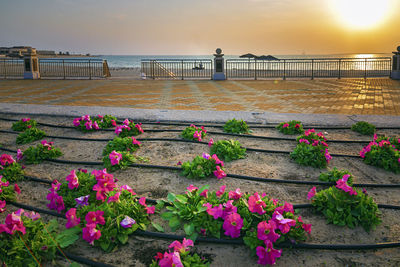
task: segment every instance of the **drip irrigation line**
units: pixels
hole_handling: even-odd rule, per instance
[[[67,258],[80,263],[95,267],[115,267],[112,265],[100,262],[94,261],[88,258],[79,256],[68,252],[63,251],[63,252]],[[60,256],[64,256],[59,252],[58,252]]]
[[[26,178],[28,180],[36,182],[48,184],[52,184],[52,181],[39,178],[30,176],[25,176],[24,174],[24,178]]]
[[[227,177],[245,180],[267,183],[271,182],[274,183],[297,184],[308,185],[312,185],[331,186],[336,184],[330,182],[316,181],[291,180],[270,178],[266,178],[249,176],[244,175],[232,174],[226,173]],[[162,169],[166,170],[179,171],[183,169],[181,167],[169,166],[158,165],[133,163],[128,167],[139,168],[143,168]],[[89,165],[91,166],[96,165],[103,165],[103,162],[90,162],[76,161],[53,159],[47,159],[47,161],[64,164]],[[400,184],[368,184],[362,183],[360,184],[353,184],[353,186],[358,187],[366,187],[389,188],[400,188]],[[0,150],[16,153],[16,151],[0,147]]]
[[[286,243],[276,244],[276,247],[282,248],[305,249],[333,250],[363,250],[374,249],[393,248],[400,247],[400,242],[390,242],[371,244],[356,244],[352,245],[344,244],[324,244],[302,243],[294,243],[284,242]],[[155,238],[177,240],[181,240],[186,236],[173,234],[136,230],[133,234],[146,237]],[[196,242],[211,243],[220,244],[239,245],[243,245],[244,243],[242,239],[223,239],[198,237]],[[9,201],[8,203],[18,207],[39,212],[53,216],[66,219],[64,216],[55,212],[49,211],[23,204]],[[388,209],[400,209],[400,206],[378,204],[378,207]],[[310,208],[313,206],[310,204],[298,204],[292,206],[296,209],[306,208]]]

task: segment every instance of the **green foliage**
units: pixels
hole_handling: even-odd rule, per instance
[[[125,137],[123,138],[119,137],[115,137],[113,140],[108,142],[106,146],[103,150],[103,156],[109,155],[114,150],[118,152],[123,151],[127,151],[132,153],[136,151],[140,146],[132,143],[132,138],[130,137]]]
[[[95,122],[96,122],[99,128],[100,129],[104,129],[113,127],[112,122],[112,120],[117,121],[116,117],[110,115],[106,115],[102,117],[98,115],[99,116],[95,116],[89,117],[88,118],[92,124]],[[83,115],[81,119],[79,122],[79,126],[76,126],[76,130],[77,129],[83,132],[89,132],[97,130],[91,126],[91,129],[87,129],[86,125],[85,125],[88,121],[83,119],[84,117]]]
[[[49,151],[48,146],[44,146],[43,144],[39,144],[35,147],[30,147],[26,150],[23,153],[24,159],[27,165],[28,164],[37,164],[43,162],[44,160],[57,158],[63,155],[63,154],[59,148],[56,148],[52,147]]]
[[[36,128],[37,124],[38,123],[34,120],[30,119],[29,121],[23,121],[21,120],[16,122],[12,124],[12,130],[20,132],[24,131],[31,128]]]
[[[361,134],[366,135],[372,135],[374,134],[376,129],[374,125],[364,121],[360,121],[352,125],[351,130],[352,130]]]
[[[350,176],[347,181],[347,184],[351,186],[353,183],[353,177],[349,170],[342,169],[344,170],[340,170],[335,167],[333,167],[333,169],[327,172],[321,173],[318,180],[328,182],[332,182],[336,183],[337,181],[337,180],[341,179],[344,175],[349,174]]]
[[[246,149],[241,147],[241,145],[238,141],[234,140],[220,140],[213,144],[210,151],[210,154],[215,154],[219,157],[218,158],[222,159],[227,162],[238,159],[242,159],[245,158],[246,154]]]
[[[189,178],[196,179],[203,179],[208,177],[212,175],[215,170],[217,165],[221,167],[222,167],[221,164],[216,164],[216,161],[213,159],[207,159],[203,157],[199,156],[196,156],[193,160],[192,162],[188,161],[183,163],[182,165],[183,175]]]
[[[4,262],[8,266],[23,267],[27,266],[32,267],[38,266],[31,254],[32,253],[41,264],[45,262],[50,263],[56,258],[57,246],[54,240],[58,241],[62,240],[58,234],[58,224],[56,220],[51,220],[48,224],[43,223],[42,219],[38,219],[34,221],[24,216],[22,216],[23,223],[26,229],[26,234],[24,235],[17,233],[11,235],[4,232],[0,234],[0,262]],[[78,238],[77,234],[70,233],[69,236],[70,242],[59,244],[63,247],[72,243],[71,236],[75,235],[75,240]]]
[[[119,164],[113,165],[111,163],[111,159],[110,161],[109,155],[104,156],[103,159],[104,166],[107,170],[109,172],[113,172],[120,169],[125,169],[129,167],[129,165],[138,161],[145,162],[146,162],[150,161],[146,158],[131,154],[130,152],[122,151],[117,152],[122,155],[122,159],[120,160]]]
[[[326,168],[327,166],[327,162],[326,158],[324,154],[325,150],[326,147],[319,145],[315,146],[309,145],[305,143],[301,143],[296,146],[296,147],[292,153],[290,153],[290,157],[295,160],[298,164],[307,166],[311,166],[315,168]]]
[[[300,134],[304,132],[303,126],[301,122],[299,121],[294,120],[287,122],[283,122],[281,123],[276,127],[279,131],[280,132],[287,135]]]
[[[247,134],[251,133],[251,131],[248,126],[246,122],[242,120],[236,120],[235,118],[230,120],[229,120],[225,123],[224,128],[224,132],[231,133],[243,134]]]
[[[3,169],[0,169],[0,175],[1,175],[8,181],[12,182],[12,183],[20,181],[24,179],[24,171],[19,163],[15,162],[11,163],[13,164],[8,164],[7,166],[3,166]]]
[[[317,208],[317,210],[325,215],[328,223],[332,223],[336,225],[343,226],[347,225],[348,227],[353,228],[359,225],[363,227],[366,231],[370,231],[382,222],[380,218],[381,214],[377,205],[370,196],[365,195],[360,189],[356,189],[357,195],[352,195],[333,186],[325,190],[318,192],[312,199],[312,205]]]
[[[371,142],[368,146],[364,147],[360,154],[366,164],[367,164],[383,168],[386,170],[391,171],[395,173],[400,173],[400,163],[399,159],[400,157],[400,153],[397,149],[393,148],[392,144],[390,143],[389,138],[385,139],[381,137],[376,140],[379,144],[375,142]],[[396,140],[394,144],[398,146],[398,142]]]
[[[198,138],[195,138],[194,135],[196,131],[200,134],[201,134],[201,138],[203,138],[206,136],[206,132],[204,129],[204,127],[200,128],[195,126],[196,125],[192,125],[188,127],[187,127],[182,131],[181,136],[183,138],[187,140],[193,140],[198,141]]]
[[[46,136],[46,133],[43,131],[36,128],[30,128],[23,132],[18,135],[16,139],[16,143],[19,144],[25,144],[30,143],[34,141],[39,140]]]
[[[306,130],[304,134],[297,137],[296,140],[299,144],[299,140],[302,139],[308,140],[311,145],[315,140],[317,140],[321,142],[325,142],[326,140],[326,139],[322,133],[323,132],[320,132],[316,133],[314,129],[308,129],[310,130]]]
[[[7,201],[15,201],[16,199],[16,193],[13,186],[9,184],[8,186],[0,186],[1,191],[0,194],[0,200]],[[0,182],[6,183],[8,181],[3,177],[2,179],[0,176]]]

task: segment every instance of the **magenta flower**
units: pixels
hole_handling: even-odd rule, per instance
[[[218,178],[216,179],[221,179],[227,176],[225,172],[219,167],[221,166],[216,166],[216,171],[213,171],[213,174]]]
[[[88,203],[90,195],[85,195],[87,196],[83,196],[76,198],[75,197],[76,204],[77,202],[76,207],[80,207],[89,205],[89,203]]]
[[[178,161],[177,166],[181,166],[182,164],[182,162],[180,161]]]
[[[116,122],[114,121],[116,120],[111,120],[112,126],[115,127],[117,126]]]
[[[199,188],[194,186],[191,184],[186,188],[189,192],[193,192],[194,190],[198,190]]]
[[[296,129],[300,128],[300,126],[301,125],[297,124],[295,126]]]
[[[213,146],[214,142],[213,138],[211,138],[208,144],[209,147],[211,148]]]
[[[138,130],[140,133],[144,133],[144,131],[141,127],[141,124],[136,124],[135,126]]]
[[[312,146],[318,146],[319,144],[319,140],[311,140],[313,141]]]
[[[208,197],[208,189],[204,190],[204,191],[200,193],[200,196],[202,196],[206,198]]]
[[[73,188],[77,188],[79,187],[79,183],[78,178],[76,174],[76,171],[74,170],[72,170],[70,174],[66,177],[66,181],[70,182],[68,184],[68,188],[71,190],[75,189]]]
[[[224,234],[233,238],[236,238],[240,236],[240,231],[243,226],[243,220],[239,214],[237,213],[232,213],[226,217],[224,222],[223,225],[223,229],[225,230]]]
[[[0,157],[0,163],[2,166],[6,166],[11,164],[15,162],[16,162],[11,155],[6,154],[2,154]]]
[[[312,199],[315,195],[316,193],[316,187],[314,187],[316,186],[312,187],[310,191],[308,192],[307,197],[308,200]]]
[[[166,252],[165,251],[164,256],[158,263],[160,267],[183,267],[183,265],[181,261],[179,252],[168,253]]]
[[[267,212],[262,209],[266,207],[266,206],[265,202],[261,200],[261,199],[258,193],[256,192],[255,191],[254,195],[249,197],[248,203],[250,212],[255,213],[257,213],[261,215]]]
[[[208,160],[209,159],[212,157],[207,153],[203,153],[202,156],[203,158]]]
[[[94,121],[92,126],[93,126],[94,129],[99,130],[100,128],[97,122],[95,121]]]
[[[104,211],[99,210],[97,211],[91,211],[86,214],[85,219],[88,225],[89,224],[95,224],[95,225],[99,224],[103,225],[105,224],[105,220],[103,216],[104,215]]]
[[[145,209],[147,214],[154,214],[155,212],[155,206],[146,206]]]
[[[238,188],[234,191],[230,191],[229,194],[229,199],[233,199],[236,200],[240,199],[243,194],[243,193],[240,192],[240,188]]]
[[[109,197],[109,198],[107,202],[108,203],[115,202],[119,202],[119,199],[121,192],[117,192],[116,194],[115,192],[115,195]]]
[[[273,248],[273,244],[271,242],[267,241],[265,244],[266,246],[265,248],[261,246],[258,246],[256,249],[256,253],[259,258],[257,262],[257,263],[261,265],[265,265],[267,264],[272,265],[276,263],[276,258],[279,258],[281,255],[282,250],[277,250]]]
[[[280,206],[275,209],[275,211],[277,211],[282,214],[285,212],[288,212],[294,214],[294,212],[293,205],[287,202],[286,203],[285,201],[284,206]]]
[[[315,130],[313,129],[308,129],[310,130],[306,130],[304,134],[306,135],[304,136],[307,136],[311,134],[311,133],[315,133]]]
[[[121,190],[125,190],[129,192],[133,195],[137,195],[136,194],[130,186],[126,185],[122,185],[120,188]]]
[[[67,221],[66,225],[65,225],[67,229],[75,227],[75,226],[80,224],[80,220],[82,220],[76,216],[76,209],[74,208],[70,208],[66,213],[66,217],[68,221]]]
[[[19,188],[18,184],[15,184],[14,187],[14,191],[18,194],[22,193],[21,192],[20,188]]]
[[[312,225],[310,224],[303,224],[302,227],[305,231],[306,232],[309,234],[311,233],[311,229]]]
[[[60,189],[61,183],[60,183],[56,180],[55,179],[52,183],[52,185],[51,189],[48,190],[52,192],[54,193],[58,191]]]
[[[82,120],[85,121],[91,121],[90,115],[87,114],[87,115],[82,116]]]
[[[201,141],[202,140],[201,135],[201,131],[195,131],[193,135],[193,138],[199,140],[197,141]]]
[[[182,243],[176,240],[169,245],[169,248],[174,250],[175,251],[180,252],[189,251],[191,246],[192,248],[194,245],[193,241],[189,239],[184,238],[182,242]]]
[[[222,218],[223,214],[223,208],[222,204],[217,205],[219,206],[213,207],[210,203],[206,203],[202,205],[205,206],[208,208],[206,211],[211,217],[212,215],[214,219]]]
[[[302,139],[304,138],[300,139],[299,138],[299,143],[303,143],[310,144],[310,142],[306,139]]]
[[[124,125],[129,125],[130,121],[127,119],[126,118],[123,122]]]
[[[286,128],[290,126],[288,125],[290,124],[286,123],[282,126],[282,128]]]
[[[25,210],[21,209],[20,209],[15,212],[8,214],[5,220],[5,224],[0,224],[0,233],[5,232],[11,235],[13,235],[16,231],[20,231],[23,235],[26,233],[26,229],[23,223],[21,216]]]
[[[79,127],[80,125],[81,118],[76,118],[73,120],[73,124],[75,127]]]
[[[55,142],[47,142],[47,140],[42,140],[41,143],[45,148],[46,146],[48,150],[51,150],[54,143]]]
[[[133,145],[137,145],[140,146],[141,144],[141,142],[137,140],[135,140],[137,139],[132,136],[131,139],[132,137],[132,143]]]
[[[47,205],[48,208],[52,210],[56,210],[60,213],[61,211],[65,209],[64,200],[63,202],[63,197],[58,195],[56,192],[51,192],[47,195],[47,199],[50,200],[50,203],[48,204]]]
[[[278,213],[280,212],[275,211],[272,216],[272,220],[276,223],[279,229],[282,233],[283,234],[288,233],[290,230],[290,228],[296,225],[296,221],[292,219],[285,219],[282,214]]]
[[[93,121],[88,121],[84,124],[87,130],[91,130],[93,125],[92,122]]]
[[[37,219],[41,218],[40,214],[33,211],[29,212],[26,212],[25,210],[24,215],[28,218],[29,218],[34,221],[39,220]]]
[[[83,239],[92,245],[93,245],[95,240],[97,240],[101,237],[101,233],[100,231],[96,229],[96,224],[92,223],[93,224],[87,224],[82,230],[82,235]]]
[[[222,168],[224,166],[224,162],[219,159],[216,154],[213,154],[212,157],[215,161],[218,166],[219,164]]]
[[[22,122],[26,122],[32,120],[29,118],[22,118],[21,120]]]
[[[109,158],[111,162],[111,166],[118,165],[120,161],[122,158],[122,154],[119,153],[114,150],[115,151],[113,151],[109,154]]]
[[[260,222],[257,227],[257,235],[258,239],[265,241],[268,240],[273,243],[280,238],[279,237],[281,236],[274,231],[277,229],[276,223],[274,221],[270,220],[269,219],[268,223],[265,221]]]
[[[222,186],[221,186],[219,190],[216,192],[216,196],[219,197],[223,195],[225,191],[226,186],[224,185]]]
[[[327,162],[328,164],[329,162],[332,158],[330,154],[329,153],[328,149],[326,147],[325,152],[324,154]]]
[[[2,213],[6,211],[6,201],[4,200],[0,200],[0,213]]]
[[[351,195],[357,195],[357,193],[352,187],[347,184],[347,181],[350,175],[347,174],[342,177],[342,179],[339,179],[336,184],[336,187],[344,191],[349,193]]]
[[[146,198],[145,197],[141,197],[139,200],[139,204],[146,207],[147,206],[145,202],[146,202]]]
[[[233,200],[230,200],[223,204],[223,206],[224,208],[222,217],[225,221],[225,218],[229,215],[233,213],[237,213],[237,207],[232,204],[233,202]]]
[[[124,219],[120,222],[120,225],[124,228],[131,228],[133,225],[134,223],[135,225],[136,221],[130,217],[126,215]]]
[[[21,150],[19,148],[17,151],[17,162],[21,160],[22,160],[23,156],[23,154]]]

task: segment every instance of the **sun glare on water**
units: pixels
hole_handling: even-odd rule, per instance
[[[356,29],[366,29],[374,27],[378,25],[383,22],[385,18],[389,13],[391,4],[391,0],[330,0],[330,4],[333,12],[338,16],[339,20],[343,23],[348,27]]]

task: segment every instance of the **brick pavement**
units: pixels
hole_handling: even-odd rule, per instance
[[[0,103],[7,103],[80,106],[106,106],[148,109],[199,110],[264,111],[282,113],[347,114],[366,115],[400,115],[400,81],[396,81],[386,78],[374,79],[336,79],[256,81],[231,80],[225,81],[140,80],[0,80]]]

